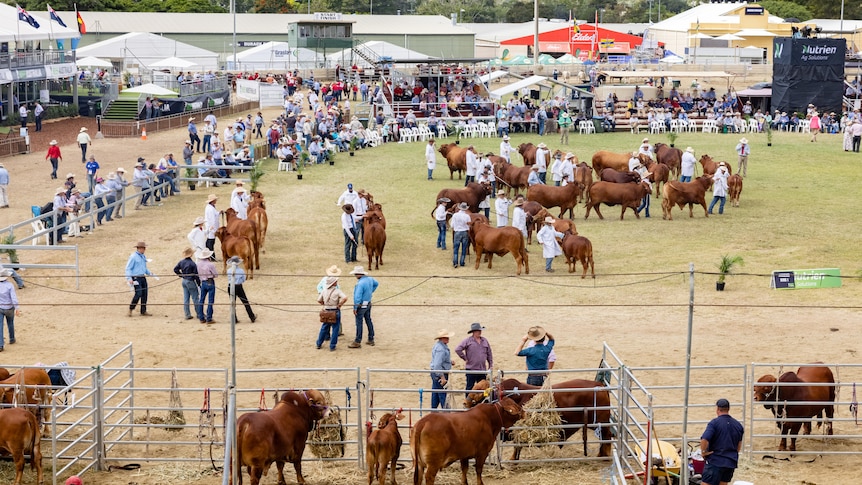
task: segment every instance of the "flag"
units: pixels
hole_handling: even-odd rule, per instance
[[[64,51],[64,40],[60,39],[57,39],[56,41],[57,45],[57,49],[62,52]]]
[[[87,33],[86,26],[83,19],[77,9],[77,7],[75,7],[76,17],[79,33],[82,35]]]
[[[23,21],[27,23],[34,28],[39,28],[40,26],[36,19],[31,16],[28,12],[18,5],[16,5],[18,14],[19,21]]]
[[[48,12],[49,12],[50,19],[56,22],[61,26],[65,28],[68,26],[63,22],[63,21],[57,14],[55,10],[48,5],[46,4]]]
[[[71,50],[76,50],[80,40],[80,38],[72,38],[71,41]]]

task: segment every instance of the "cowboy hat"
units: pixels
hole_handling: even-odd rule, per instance
[[[549,216],[548,216],[544,219],[544,223],[547,224],[553,224],[555,221],[555,219]]]
[[[646,143],[650,140],[648,138],[644,138],[642,141],[642,143]]]
[[[205,221],[204,217],[200,216],[198,216],[193,222],[193,226],[203,225],[205,222]]]
[[[528,330],[527,335],[530,339],[536,341],[540,341],[544,339],[546,335],[546,332],[544,328],[540,326],[533,326]]]
[[[547,148],[547,145],[544,143],[539,143],[537,146],[537,148]]]
[[[572,159],[576,157],[575,156],[573,153],[569,152],[567,152],[564,158],[566,160]]]
[[[687,153],[691,153],[694,154],[695,152],[695,151],[692,146],[691,148],[690,146],[685,149],[685,150]]]
[[[81,127],[79,132],[84,132],[89,130],[85,127]]]
[[[209,194],[207,198],[207,203],[215,201],[218,199],[218,196],[215,194]]]
[[[537,172],[539,171],[539,167],[537,165],[533,165],[532,167],[531,165],[531,171],[537,171]]]
[[[193,255],[195,251],[191,248],[185,248],[183,251],[183,256],[187,258],[192,256]]]
[[[188,122],[196,121],[195,120],[196,118],[194,117],[190,117],[188,120]]]
[[[124,168],[120,167],[118,168],[117,168],[116,172],[119,173],[125,173],[125,172]]]
[[[461,202],[458,206],[459,210],[465,211],[469,209],[469,205],[465,202]]]
[[[9,269],[2,269],[4,270],[0,270],[0,282],[5,281],[9,278],[8,277],[12,276],[12,271]]]
[[[748,144],[748,140],[744,137],[739,140],[739,142],[742,144]]]
[[[208,259],[213,255],[213,251],[212,251],[208,249],[200,249],[202,250],[198,250],[195,254],[195,258],[200,260],[204,260]]]
[[[326,280],[326,287],[328,288],[333,286],[337,284],[338,282],[338,278],[336,277],[327,277]]]
[[[147,246],[146,242],[140,241],[136,243],[135,248],[146,248]]]
[[[485,329],[480,323],[472,323],[470,329],[467,334],[469,334],[476,331],[481,331]]]
[[[726,162],[722,161],[720,163],[719,161],[719,166],[726,166]]]
[[[438,340],[442,338],[450,338],[455,336],[455,332],[449,332],[445,329],[441,329],[438,333],[436,337],[433,339]]]
[[[505,191],[505,190],[500,189],[502,190],[498,190],[496,194],[498,196],[504,196],[506,192]]]
[[[71,173],[67,173],[66,178],[67,179],[76,177],[75,176],[75,174],[74,174],[70,172]]]
[[[349,204],[345,204],[342,206],[342,210],[347,213],[350,214],[354,213],[354,209],[353,205],[348,203]]]
[[[245,193],[245,188],[242,186],[238,186],[234,189],[237,193],[241,192]]]
[[[524,204],[524,200],[522,199],[518,199],[513,202],[513,206],[516,207],[522,206]]]
[[[59,143],[55,140],[51,140],[49,143],[49,145],[53,146],[58,144]]]
[[[337,265],[333,265],[326,269],[326,276],[331,277],[337,277],[341,275],[342,271]]]
[[[64,194],[66,192],[65,188],[61,187],[58,187],[55,192],[55,196],[56,195]]]
[[[511,138],[507,135],[505,135],[501,138],[505,141],[507,141]]]
[[[236,255],[234,255],[227,260],[226,263],[233,264],[239,264],[243,262],[243,259]]]
[[[189,145],[192,143],[188,140],[186,140],[185,139],[184,144]]]
[[[439,203],[447,203],[451,202],[451,199],[444,197],[437,199],[438,204]]]
[[[117,176],[114,172],[110,172],[107,176],[108,180],[114,180],[118,177]]]
[[[348,274],[355,275],[367,275],[367,273],[362,266],[355,266],[354,269]]]

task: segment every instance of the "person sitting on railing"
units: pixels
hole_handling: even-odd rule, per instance
[[[168,159],[172,159],[173,155],[168,153],[158,161],[158,162],[155,166],[154,173],[155,173],[159,184],[167,183],[167,187],[163,185],[160,191],[161,197],[166,197],[168,194],[172,196],[179,191],[176,186],[173,178],[170,172],[170,168],[168,163]]]

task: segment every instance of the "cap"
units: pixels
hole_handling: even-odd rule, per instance
[[[722,409],[729,409],[730,405],[729,401],[724,398],[720,398],[722,399],[717,400],[716,405],[717,408]]]
[[[347,186],[348,189],[352,189],[353,188],[353,184],[352,183],[348,183]]]

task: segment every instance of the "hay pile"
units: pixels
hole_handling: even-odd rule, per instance
[[[523,429],[515,429],[512,433],[514,442],[519,445],[529,447],[546,443],[559,441],[559,428],[553,428],[562,424],[560,413],[555,411],[555,402],[550,387],[550,379],[546,379],[541,391],[539,392],[523,406],[526,415],[524,419],[517,421],[514,426],[516,428],[523,427]]]
[[[311,452],[318,458],[336,458],[343,457],[345,452],[345,445],[339,442],[345,441],[345,432],[341,417],[341,409],[337,406],[331,405],[331,399],[330,394],[327,390],[324,394],[327,405],[330,405],[330,411],[328,416],[319,422],[317,426],[309,434],[307,444]]]

